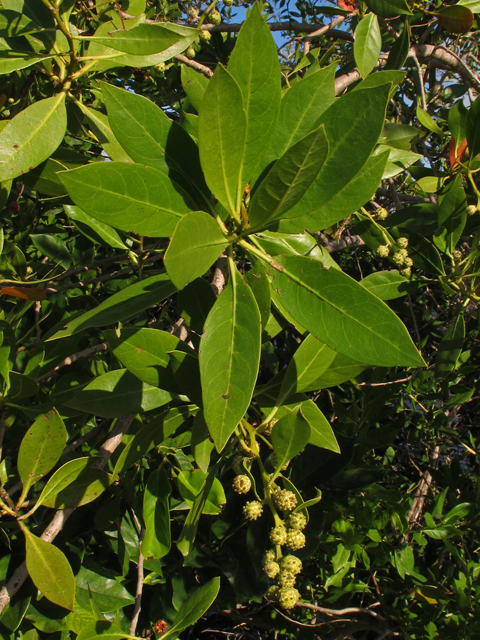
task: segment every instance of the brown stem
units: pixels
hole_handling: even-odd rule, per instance
[[[136,589],[134,610],[129,631],[130,635],[135,635],[136,630],[141,609],[141,604],[143,588],[144,574],[144,558],[141,551],[142,543],[145,533],[145,529],[143,526],[140,531],[139,546],[139,557],[137,567],[137,582]]]
[[[102,351],[105,352],[109,351],[110,347],[107,341],[93,346],[71,355],[67,357],[61,362],[53,369],[45,374],[44,374],[36,379],[37,383],[48,379],[56,375],[59,370],[65,366],[71,365],[76,361]]]

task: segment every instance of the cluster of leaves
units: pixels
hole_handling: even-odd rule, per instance
[[[239,605],[250,608],[243,622],[292,634],[297,624],[320,628],[322,637],[456,637],[480,631],[475,525],[479,514],[476,414],[478,325],[480,120],[477,25],[480,1],[462,0],[454,5],[375,0],[324,7],[299,2],[291,14],[280,4],[252,5],[240,30],[228,26],[234,7],[145,1],[2,0],[0,12],[0,154],[1,256],[0,545],[0,632],[4,638],[122,639],[142,632],[175,638],[211,609],[234,621]],[[280,57],[262,8],[296,34]],[[333,18],[340,31],[313,23],[321,15]]]

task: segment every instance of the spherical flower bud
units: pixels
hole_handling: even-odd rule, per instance
[[[389,245],[380,245],[379,247],[378,245],[376,252],[379,257],[384,258],[388,257],[390,250],[388,246]]]
[[[210,32],[206,30],[202,30],[199,35],[201,41],[208,42],[210,41],[212,36]]]
[[[376,210],[375,215],[376,219],[380,220],[384,220],[387,218],[388,214],[388,210],[382,207]]]
[[[307,523],[306,516],[302,513],[297,512],[297,513],[291,513],[288,519],[287,526],[292,529],[302,530],[306,527]]]
[[[278,563],[277,562],[271,561],[272,562],[265,563],[263,567],[264,571],[269,578],[273,579],[278,575],[280,571],[280,567]]]
[[[194,58],[196,54],[195,50],[193,46],[190,46],[185,52],[186,57],[192,59]]]
[[[155,71],[162,73],[165,71],[165,62],[160,62],[154,66]]]
[[[453,251],[453,257],[455,262],[459,262],[463,257],[463,255],[461,251],[457,249]]]
[[[234,492],[241,494],[245,494],[249,492],[251,488],[251,482],[249,477],[245,475],[239,475],[235,477],[232,487],[233,486]]]
[[[408,238],[404,237],[399,237],[396,243],[399,248],[402,249],[406,249],[408,245]]]
[[[289,548],[293,551],[303,548],[305,545],[306,539],[305,541],[305,536],[301,531],[294,529],[287,529],[287,538],[286,543]]]
[[[197,19],[198,17],[198,10],[194,7],[190,7],[187,12],[188,16],[193,19]]]
[[[294,574],[290,572],[286,572],[282,571],[278,579],[278,583],[280,587],[293,587],[295,586],[296,578]]]
[[[467,205],[466,210],[467,215],[470,216],[475,215],[473,214],[477,213],[478,209],[477,205],[471,204],[472,205]]]
[[[278,586],[277,585],[274,585],[270,586],[267,592],[267,597],[274,601],[278,601],[279,594],[280,590]]]
[[[404,249],[400,249],[400,250],[396,252],[392,258],[392,260],[397,266],[401,266],[404,264],[405,260],[408,256],[408,252]]]
[[[287,572],[291,573],[295,575],[299,574],[302,570],[302,563],[300,559],[295,556],[291,555],[286,555],[280,562],[280,567],[283,572]]]
[[[231,466],[233,471],[238,475],[242,475],[244,471],[244,468],[242,463],[243,461],[243,456],[239,455],[237,455],[232,459]]]
[[[261,502],[257,501],[251,501],[244,504],[243,511],[246,519],[252,521],[258,519],[262,515],[263,511],[263,506]]]
[[[401,269],[400,272],[401,275],[406,278],[411,276],[411,268],[409,267],[403,269]]]
[[[277,597],[278,603],[285,609],[290,609],[294,607],[297,603],[300,597],[298,590],[292,587],[284,587],[279,590]]]
[[[404,266],[407,268],[409,268],[413,266],[413,260],[409,257],[407,257],[404,262]]]
[[[272,544],[282,546],[286,544],[287,540],[287,529],[282,525],[272,528],[270,535],[270,540]]]
[[[232,6],[233,4],[233,0],[223,0],[223,4],[226,6]]]
[[[215,25],[217,25],[221,23],[221,15],[219,11],[218,10],[214,10],[209,14],[208,18],[209,22]]]
[[[266,552],[263,559],[263,563],[264,565],[268,562],[275,561],[276,559],[276,554],[275,550],[271,549],[267,551]]]
[[[278,489],[272,496],[274,504],[282,511],[292,511],[297,505],[297,499],[294,493],[286,489]]]

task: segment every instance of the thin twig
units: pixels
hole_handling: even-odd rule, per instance
[[[5,424],[8,411],[7,407],[3,407],[0,411],[0,462],[2,458],[2,453],[3,441],[5,433],[6,428],[6,424]]]
[[[396,384],[406,382],[412,379],[414,374],[413,374],[409,376],[408,377],[392,381],[380,383],[370,383],[364,382],[356,384],[355,386],[361,386],[378,387]]]
[[[357,12],[352,12],[346,15],[342,15],[338,16],[328,24],[321,27],[314,31],[304,38],[304,42],[311,42],[312,38],[321,36],[340,24],[345,20],[355,15]]]
[[[310,603],[298,602],[296,606],[298,607],[307,608],[326,615],[331,616],[339,617],[352,614],[356,614],[360,613],[368,615],[386,623],[386,619],[384,617],[372,610],[358,607],[350,607],[338,610],[321,607]]]
[[[103,351],[104,352],[109,352],[110,346],[107,341],[102,343],[98,344],[71,355],[67,357],[54,368],[50,371],[37,378],[36,379],[36,383],[41,382],[50,378],[56,375],[60,369],[64,367],[72,364],[76,361],[80,359],[88,357],[93,354]]]
[[[395,205],[395,207],[397,211],[403,209],[403,204],[399,197],[398,198],[398,193],[396,187],[395,182],[393,178],[389,178],[388,181],[389,187],[389,191],[392,199]]]
[[[175,55],[175,59],[184,64],[203,74],[209,79],[213,76],[214,72],[210,68],[191,59],[182,54]]]
[[[144,558],[141,551],[142,543],[145,533],[145,529],[143,526],[140,531],[139,544],[139,557],[137,567],[137,580],[134,609],[129,632],[131,636],[135,634],[141,609],[141,605],[144,579]]]

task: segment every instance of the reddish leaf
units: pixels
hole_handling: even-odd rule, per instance
[[[353,0],[337,0],[337,3],[340,8],[348,11],[352,11],[356,9],[356,2]]]
[[[46,292],[40,288],[7,287],[5,287],[0,289],[0,294],[7,295],[26,300],[34,300],[38,301],[45,300],[47,297]]]
[[[446,7],[436,14],[439,22],[445,29],[451,33],[460,34],[467,33],[472,27],[474,20],[474,15],[471,10],[464,6],[460,5],[454,5]]]
[[[455,152],[456,142],[452,135],[450,140],[449,147],[449,156],[450,164],[452,169],[456,167],[459,161],[462,161],[465,151],[467,147],[467,140],[466,138],[458,147],[456,155],[455,157]]]

